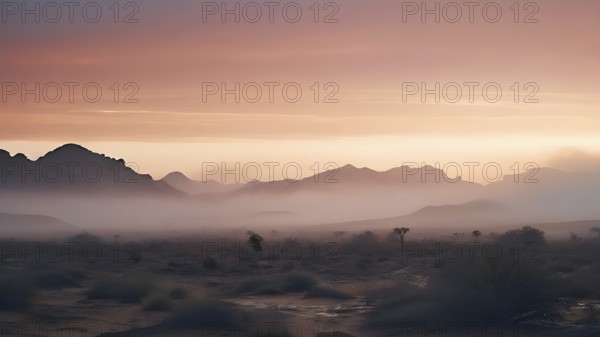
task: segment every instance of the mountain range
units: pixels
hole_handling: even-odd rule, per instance
[[[182,192],[163,181],[155,181],[150,175],[138,173],[126,165],[124,159],[115,159],[96,153],[76,144],[66,144],[48,153],[36,160],[31,160],[22,154],[11,155],[6,150],[0,150],[0,192],[9,192],[13,193],[24,192],[47,193],[89,193],[108,194],[112,193],[127,194],[158,194],[174,196],[184,196]]]
[[[546,168],[505,177],[497,183],[482,185],[456,178],[451,180],[444,171],[430,167],[414,168],[403,166],[381,172],[349,165],[296,181],[255,182],[244,184],[223,184],[216,181],[201,182],[192,180],[180,172],[174,172],[157,181],[147,174],[136,172],[123,160],[96,153],[76,144],[67,144],[48,153],[34,161],[21,154],[12,155],[0,149],[0,211],[4,214],[22,214],[32,217],[41,216],[33,221],[17,221],[6,216],[0,218],[0,237],[8,224],[38,223],[45,220],[56,228],[153,229],[201,228],[245,226],[300,226],[304,228],[375,228],[403,224],[420,227],[489,226],[523,223],[567,222],[600,219],[600,175],[596,173],[572,173]],[[536,180],[527,180],[534,172]]]

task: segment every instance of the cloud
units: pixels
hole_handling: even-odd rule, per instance
[[[547,166],[553,168],[570,172],[600,172],[600,152],[587,152],[580,149],[572,148],[565,148],[550,157],[547,161]]]

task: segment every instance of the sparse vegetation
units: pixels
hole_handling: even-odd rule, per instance
[[[406,234],[410,231],[410,228],[405,227],[401,227],[399,228],[397,227],[393,229],[394,233],[398,235],[400,239],[401,246],[404,247],[404,238]]]
[[[422,239],[418,232],[408,238],[395,231],[382,232],[366,231],[361,233],[340,235],[333,233],[317,247],[314,240],[282,235],[277,244],[266,248],[259,235],[253,232],[246,236],[241,233],[236,238],[202,239],[192,237],[173,240],[141,240],[137,252],[145,258],[132,265],[125,250],[117,263],[98,262],[87,272],[91,264],[81,260],[75,265],[35,264],[0,275],[0,310],[29,313],[47,292],[84,293],[89,305],[101,307],[107,305],[117,310],[122,303],[151,315],[161,315],[167,319],[152,327],[153,331],[170,331],[177,320],[195,330],[192,313],[201,313],[210,302],[227,317],[232,314],[234,320],[249,314],[244,309],[218,301],[206,300],[212,294],[221,294],[234,304],[240,299],[268,307],[299,300],[298,309],[290,309],[289,315],[294,315],[296,310],[307,316],[313,301],[336,302],[336,309],[354,319],[364,319],[366,330],[383,329],[392,333],[400,333],[398,322],[410,321],[432,324],[454,321],[482,321],[505,325],[526,326],[540,320],[558,317],[571,305],[585,306],[587,310],[577,311],[578,320],[598,321],[597,308],[588,303],[600,300],[600,265],[598,261],[600,249],[595,238],[577,236],[575,241],[564,235],[561,241],[546,241],[544,232],[530,226],[487,237],[485,242],[475,243],[467,240],[457,243],[451,232],[437,239]],[[435,251],[451,247],[480,247],[485,245],[502,250],[501,259],[489,259],[463,250],[461,259],[449,260]],[[222,253],[213,249],[227,246],[226,256],[218,264],[216,258]],[[231,247],[245,247],[252,256],[244,257]],[[360,310],[345,308],[361,301],[366,298]],[[202,242],[211,242],[208,251],[204,251]],[[255,250],[253,243],[261,245],[261,250]],[[476,240],[484,235],[473,232]],[[398,251],[399,245],[404,245],[405,251]],[[147,336],[145,330],[140,330],[141,336]],[[397,229],[405,235],[409,230]],[[113,243],[99,243],[103,247]]]
[[[538,229],[529,226],[525,226],[521,229],[511,230],[500,236],[497,240],[500,243],[505,244],[509,246],[513,246],[534,245],[541,246],[546,243],[544,236],[544,232]]]
[[[264,240],[264,238],[258,234],[254,233],[252,234],[251,234],[248,240],[249,243],[257,253],[262,251],[262,243]]]

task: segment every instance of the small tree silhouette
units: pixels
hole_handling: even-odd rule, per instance
[[[481,231],[477,230],[476,230],[472,232],[472,234],[475,238],[476,240],[482,235]]]
[[[255,233],[250,236],[248,241],[255,251],[260,252],[262,251],[262,247],[261,245],[264,240],[264,238],[258,234]]]
[[[402,248],[404,245],[404,237],[410,230],[410,228],[406,227],[401,227],[399,228],[397,227],[393,229],[394,233],[398,235],[400,238]]]

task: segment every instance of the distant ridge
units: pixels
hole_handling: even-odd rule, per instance
[[[449,178],[443,170],[428,166],[417,168],[406,166],[397,167],[384,171],[378,171],[368,168],[359,168],[349,164],[335,170],[329,170],[314,176],[291,182],[283,180],[271,182],[260,182],[247,184],[236,192],[240,194],[249,193],[286,193],[304,191],[328,191],[350,189],[367,186],[380,188],[401,187],[409,187],[413,188],[446,185],[461,186],[480,186],[480,185],[462,180],[462,177]]]
[[[476,225],[484,223],[488,225],[494,221],[494,217],[503,212],[508,211],[508,207],[500,203],[487,200],[475,200],[467,203],[452,205],[428,206],[406,215],[386,218],[372,219],[368,219],[357,221],[352,221],[329,224],[324,225],[324,227],[334,229],[345,229],[349,230],[366,228],[371,229],[378,229],[391,228],[399,226],[421,226],[432,227],[439,226],[444,223],[448,223],[449,219],[456,218],[456,225],[464,226],[469,225]]]
[[[22,214],[0,213],[0,232],[3,237],[10,237],[26,235],[37,235],[60,234],[73,233],[81,230],[77,227],[72,225],[62,220],[48,216],[28,214]]]
[[[182,173],[177,171],[168,174],[163,178],[160,181],[164,182],[176,189],[192,196],[197,196],[205,194],[215,194],[232,192],[240,188],[243,185],[237,184],[222,184],[213,180],[209,180],[205,182],[192,180]]]

